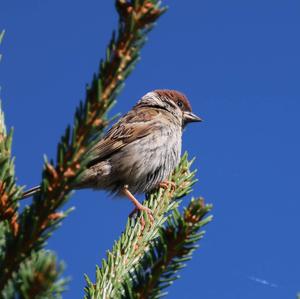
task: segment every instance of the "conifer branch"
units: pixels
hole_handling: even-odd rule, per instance
[[[20,271],[14,274],[14,279],[9,282],[1,293],[1,298],[7,299],[24,298],[59,298],[66,280],[57,280],[62,269],[62,263],[57,269],[55,255],[45,251],[41,251],[31,256],[25,263],[21,264]],[[16,180],[14,170],[14,160],[11,156],[12,138],[13,129],[7,134],[4,118],[4,113],[1,108],[1,101],[0,104],[0,261],[4,260],[7,240],[11,240],[17,235],[19,230],[18,217],[18,200],[22,192],[22,188],[16,185]],[[4,30],[0,35],[0,44],[4,34]]]
[[[30,299],[49,298],[61,298],[61,294],[65,291],[68,279],[62,279],[60,277],[64,269],[63,263],[57,264],[57,259],[54,253],[44,250],[40,250],[39,252],[35,253],[22,263],[18,272],[13,275],[13,282],[11,281],[7,284],[3,294],[5,299],[16,298],[18,293],[19,298]]]
[[[18,199],[22,192],[22,189],[18,186],[16,184],[14,169],[14,161],[11,155],[11,149],[13,130],[12,130],[7,134],[5,125],[4,120],[4,114],[1,108],[1,101],[0,104],[0,170],[1,168],[0,175],[0,222],[4,222],[8,223],[11,232],[15,235],[17,234],[19,225],[18,224]]]
[[[162,227],[167,218],[167,213],[178,207],[179,201],[177,200],[191,192],[191,187],[195,182],[194,176],[196,171],[190,172],[190,167],[193,161],[189,161],[186,153],[182,158],[180,164],[175,170],[170,180],[176,185],[173,191],[170,184],[169,190],[165,190],[161,188],[157,191],[147,196],[146,200],[143,204],[152,210],[155,223],[151,224],[149,219],[147,218],[146,226],[142,228],[141,221],[141,217],[147,217],[146,212],[135,219],[129,219],[127,223],[125,231],[114,245],[112,250],[107,253],[107,260],[103,260],[101,267],[96,269],[96,281],[94,285],[87,276],[87,285],[85,289],[86,294],[85,299],[100,298],[120,298],[124,295],[126,282],[130,277],[129,275],[140,262],[143,258],[146,252],[150,250],[152,242],[157,238]]]
[[[117,0],[116,5],[119,15],[118,35],[114,33],[106,52],[106,58],[100,64],[99,72],[94,76],[91,85],[87,87],[85,101],[81,102],[75,113],[74,127],[68,127],[58,145],[56,163],[52,161],[45,161],[40,193],[34,196],[32,204],[24,209],[24,212],[20,215],[18,229],[16,235],[6,241],[6,249],[0,263],[1,274],[0,279],[0,290],[2,290],[12,277],[13,273],[19,270],[22,261],[31,256],[32,252],[41,249],[45,241],[68,213],[58,211],[68,199],[73,186],[77,181],[78,177],[85,167],[89,158],[86,153],[95,141],[101,137],[101,133],[107,124],[106,115],[123,85],[125,79],[133,69],[139,57],[141,48],[145,42],[146,36],[160,15],[165,11],[158,0]]]
[[[124,286],[125,291],[123,297],[129,299],[134,299],[159,298],[167,294],[164,289],[172,284],[178,277],[177,272],[185,266],[184,263],[192,258],[192,253],[199,246],[195,243],[202,238],[205,232],[201,229],[212,220],[212,216],[206,216],[213,206],[205,205],[203,199],[199,198],[197,199],[192,199],[182,215],[175,209],[168,219],[166,227],[160,228],[159,237],[152,242],[151,248],[144,256],[142,260],[135,269],[131,273],[130,277]]]
[[[17,211],[18,207],[18,200],[17,200],[21,193],[21,188],[16,185],[15,173],[14,168],[14,160],[11,156],[11,150],[13,130],[12,129],[7,133],[4,116],[0,101],[0,171],[0,222],[4,224],[5,221],[9,227],[11,232],[16,235],[18,230],[18,221],[17,223],[18,215]],[[1,44],[4,34],[3,30],[0,35],[0,44]]]

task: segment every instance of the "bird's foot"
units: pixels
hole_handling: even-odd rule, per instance
[[[166,180],[164,181],[163,181],[159,183],[159,187],[164,189],[167,190],[170,188],[170,190],[172,193],[175,192],[176,188],[176,184],[175,183],[171,181]]]
[[[144,210],[146,212],[152,226],[154,222],[154,218],[153,215],[152,210],[142,205],[138,207],[135,207],[133,211],[129,214],[129,217],[132,217],[135,213],[140,212],[142,213]],[[142,232],[144,230],[146,223],[143,214],[141,214],[140,220],[141,228]]]

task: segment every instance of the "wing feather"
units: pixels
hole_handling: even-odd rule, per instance
[[[95,146],[91,149],[90,154],[92,158],[88,165],[89,168],[99,162],[109,158],[113,154],[117,151],[129,144],[135,141],[148,135],[153,131],[154,127],[153,123],[159,118],[162,112],[159,110],[154,108],[152,109],[148,107],[143,109],[140,108],[136,110],[134,109],[132,110],[119,120]]]

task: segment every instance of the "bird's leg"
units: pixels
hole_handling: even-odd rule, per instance
[[[127,185],[125,185],[122,190],[123,194],[127,196],[132,202],[135,206],[135,209],[131,214],[135,212],[136,210],[141,211],[145,211],[147,214],[149,218],[151,223],[155,222],[154,221],[154,220],[151,209],[142,205],[134,196],[129,190]],[[145,226],[145,222],[142,216],[141,220],[141,224],[143,228]]]

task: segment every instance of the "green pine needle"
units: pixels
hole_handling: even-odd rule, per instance
[[[175,190],[171,190],[171,184],[169,190],[160,189],[152,194],[148,195],[144,205],[152,210],[155,223],[151,223],[146,213],[141,214],[135,219],[128,219],[125,231],[114,245],[112,250],[107,253],[107,259],[102,261],[101,267],[96,272],[96,281],[93,285],[89,279],[87,281],[87,286],[85,289],[86,294],[85,299],[96,298],[121,298],[125,291],[126,281],[130,278],[129,274],[135,269],[144,258],[145,254],[149,252],[153,243],[159,236],[163,225],[168,218],[168,213],[177,208],[180,202],[179,198],[189,194],[194,181],[194,176],[195,172],[190,172],[191,163],[188,159],[187,153],[185,153],[175,171],[170,179],[171,182],[175,183]],[[141,226],[142,216],[146,221],[145,227]]]
[[[66,286],[69,280],[65,278],[61,278],[61,275],[64,269],[64,263],[57,263],[57,259],[54,253],[46,250],[42,250],[31,255],[27,260],[22,263],[18,272],[14,274],[13,279],[6,286],[2,293],[3,298],[8,299],[22,298],[27,299],[36,299],[40,298],[47,299],[57,299],[62,298],[62,293],[66,290]]]
[[[185,262],[189,261],[192,257],[193,251],[198,247],[197,243],[204,235],[203,227],[212,220],[212,216],[207,216],[212,207],[211,205],[205,205],[202,198],[192,199],[182,215],[175,209],[169,217],[166,225],[159,230],[159,237],[153,240],[149,251],[145,252],[144,256],[140,263],[130,272],[130,276],[124,285],[125,290],[122,295],[123,299],[161,298],[168,293],[163,290],[174,283],[174,281],[180,277],[176,273],[185,266]]]

